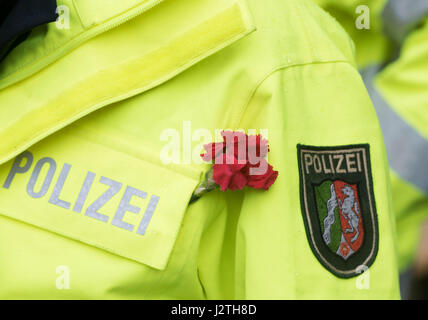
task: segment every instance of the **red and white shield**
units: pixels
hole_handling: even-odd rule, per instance
[[[347,249],[345,244],[341,245],[342,250],[341,255],[347,257],[351,252],[353,253],[359,250],[363,243],[364,235],[363,218],[361,212],[361,208],[358,195],[358,189],[356,184],[349,184],[341,180],[337,180],[333,182],[337,199],[343,237],[347,244],[353,250],[351,251]]]

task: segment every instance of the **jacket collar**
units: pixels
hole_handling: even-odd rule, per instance
[[[75,0],[76,9],[84,26],[83,35],[97,34],[74,49],[66,50],[57,60],[49,62],[38,72],[28,73],[22,81],[9,84],[6,88],[0,91],[0,134],[0,165],[49,135],[79,119],[103,107],[144,92],[169,80],[190,67],[243,37],[255,29],[245,2],[240,0],[174,0],[156,1],[128,0],[121,2],[119,11],[109,9],[98,11],[94,4],[104,4],[105,0],[90,1],[82,0]],[[21,70],[16,70],[18,75],[23,74]],[[126,12],[116,15],[121,9]],[[119,1],[108,0],[115,3]]]

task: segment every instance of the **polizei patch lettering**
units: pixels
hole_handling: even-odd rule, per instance
[[[321,147],[297,145],[300,180],[301,207],[308,240],[313,252],[322,265],[338,277],[347,278],[355,276],[368,268],[375,260],[378,248],[378,225],[372,181],[369,144],[332,147]]]

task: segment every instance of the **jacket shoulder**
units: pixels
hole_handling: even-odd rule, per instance
[[[261,48],[263,55],[278,65],[291,64],[305,64],[317,62],[325,62],[346,61],[355,66],[355,50],[352,40],[336,20],[310,0],[271,0],[267,1],[249,0],[248,4],[254,18],[257,30],[253,35],[253,40]]]

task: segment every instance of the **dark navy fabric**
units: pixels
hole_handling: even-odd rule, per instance
[[[0,27],[1,25],[7,16],[10,12],[13,7],[17,2],[17,0],[0,0]]]
[[[35,27],[55,21],[57,17],[56,10],[56,0],[0,0],[0,52],[2,53],[0,56],[0,60],[9,52],[21,42],[25,39],[29,32]]]

